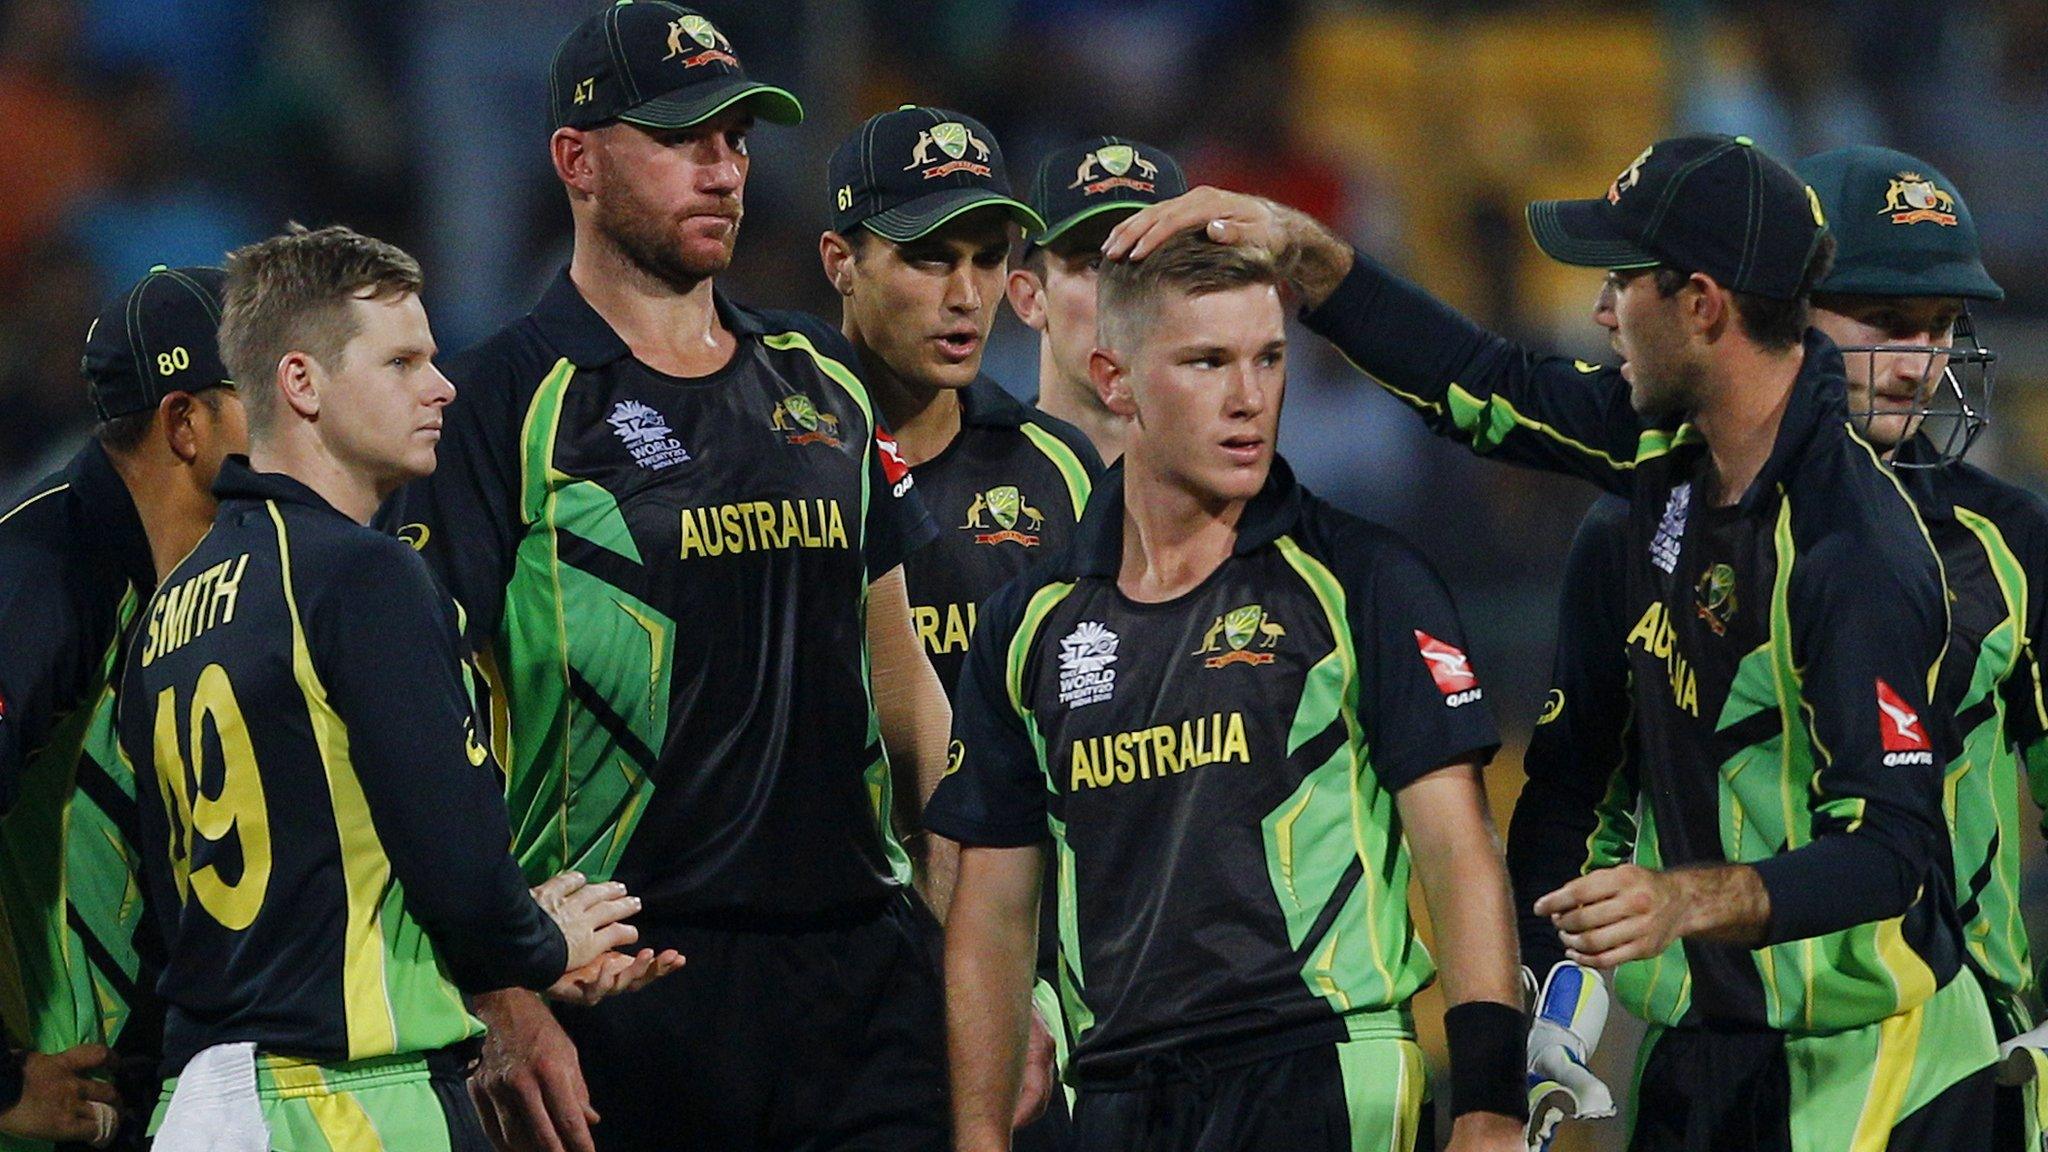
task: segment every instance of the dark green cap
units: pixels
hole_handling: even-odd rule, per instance
[[[1859,144],[1822,153],[1799,162],[1797,171],[1819,196],[1838,246],[1831,272],[1815,289],[1829,294],[2002,300],[2004,292],[1982,265],[1976,229],[1968,209],[1952,182],[1934,167],[1904,152]]]

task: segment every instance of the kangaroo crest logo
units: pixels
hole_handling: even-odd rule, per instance
[[[1097,149],[1085,155],[1069,188],[1081,187],[1085,195],[1092,196],[1123,187],[1147,193],[1156,191],[1157,165],[1144,158],[1133,146],[1118,144]],[[1130,178],[1125,175],[1135,167],[1139,178]],[[1097,166],[1108,175],[1100,180],[1097,176]]]
[[[1733,568],[1724,563],[1717,563],[1703,573],[1696,583],[1696,613],[1718,637],[1726,634],[1727,623],[1736,615],[1738,604],[1735,589],[1736,578]]]
[[[1889,182],[1885,204],[1879,214],[1889,214],[1892,225],[1909,225],[1921,222],[1934,222],[1944,227],[1957,226],[1954,197],[1931,180],[1913,171],[1902,171]]]
[[[944,121],[920,132],[905,171],[923,168],[922,179],[935,179],[963,171],[985,178],[993,174],[989,164],[993,154],[990,146],[974,134],[966,125],[956,121]],[[935,147],[946,159],[931,156]],[[966,159],[971,149],[975,159]]]
[[[1043,513],[1031,504],[1016,485],[1003,485],[975,494],[968,507],[961,529],[976,531],[974,543],[984,545],[1015,543],[1025,547],[1039,546],[1044,523]],[[993,520],[993,528],[984,520],[985,516]],[[1018,528],[1021,519],[1023,529]]]
[[[688,68],[714,62],[721,62],[737,66],[739,61],[732,55],[732,46],[710,21],[697,14],[687,14],[669,23],[667,40],[668,52],[663,61],[684,58],[684,66]],[[685,38],[694,42],[697,48],[690,47]]]
[[[1652,154],[1654,146],[1644,149],[1613,181],[1607,193],[1607,199],[1610,204],[1617,203],[1622,194],[1634,188],[1640,181],[1642,167]]]
[[[842,442],[838,439],[839,421],[835,415],[818,409],[807,395],[796,393],[786,397],[776,405],[771,418],[773,430],[784,432],[788,443],[795,445],[822,443],[835,448]]]
[[[1220,653],[1202,661],[1205,668],[1219,668],[1238,663],[1264,665],[1273,663],[1276,657],[1272,651],[1287,634],[1285,627],[1276,620],[1271,619],[1260,604],[1247,604],[1217,616],[1205,634],[1203,644],[1192,655]]]
[[[638,400],[623,400],[616,405],[607,420],[638,465],[647,470],[660,470],[691,460],[691,455],[674,436],[664,417],[656,410]]]

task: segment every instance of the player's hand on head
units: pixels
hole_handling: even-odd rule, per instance
[[[674,950],[640,949],[637,953],[607,952],[581,967],[567,973],[544,993],[551,1000],[587,1006],[593,1005],[610,996],[637,991],[681,968],[686,959]]]
[[[1193,229],[1203,229],[1208,238],[1221,244],[1255,246],[1278,256],[1289,247],[1290,237],[1283,214],[1275,203],[1258,197],[1204,185],[1173,198],[1145,207],[1119,223],[1107,236],[1102,251],[1110,259],[1142,260],[1174,234]]]
[[[560,873],[531,890],[534,899],[558,926],[568,945],[568,960],[565,971],[574,971],[599,958],[603,954],[638,941],[638,930],[623,920],[640,910],[641,900],[629,894],[623,884],[615,882],[592,883],[579,872]]]
[[[94,1072],[111,1070],[112,1052],[104,1045],[87,1043],[53,1055],[30,1052],[23,1059],[23,1092],[16,1104],[0,1115],[0,1134],[57,1142],[79,1142],[102,1148],[111,1141],[118,1126],[120,1097],[111,1084],[93,1077]]]
[[[576,1049],[547,1006],[534,994],[515,989],[478,996],[475,1008],[487,1027],[481,1059],[468,1084],[491,1143],[502,1152],[595,1152],[589,1128],[601,1119],[591,1105]]]

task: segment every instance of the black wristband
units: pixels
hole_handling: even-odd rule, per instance
[[[18,1104],[23,1094],[25,1083],[24,1065],[26,1056],[25,1051],[10,1049],[0,1049],[0,1114],[10,1110]]]
[[[1520,1010],[1501,1003],[1474,1000],[1448,1008],[1444,1017],[1451,1067],[1451,1110],[1453,1118],[1475,1110],[1497,1113],[1523,1120],[1527,1118],[1526,1066],[1528,1019]]]

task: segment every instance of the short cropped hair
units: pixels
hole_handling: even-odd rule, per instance
[[[1787,300],[1773,299],[1749,293],[1734,292],[1734,305],[1740,329],[1750,340],[1772,351],[1787,351],[1800,345],[1811,322],[1811,297],[1814,286],[1824,279],[1832,266],[1836,250],[1836,241],[1832,234],[1824,232],[1817,242],[1795,296]],[[1671,298],[1689,281],[1691,272],[1667,265],[1656,268],[1655,283],[1661,297]]]
[[[1097,282],[1097,340],[1104,348],[1129,350],[1156,319],[1160,301],[1169,293],[1197,296],[1261,285],[1280,287],[1284,282],[1282,271],[1271,255],[1259,249],[1216,243],[1196,229],[1175,234],[1142,260],[1103,261]]]
[[[310,230],[294,222],[286,232],[228,254],[219,344],[223,362],[238,385],[252,435],[268,429],[274,417],[275,393],[271,379],[281,358],[301,351],[336,369],[347,345],[360,331],[348,301],[419,293],[424,282],[418,261],[397,247],[338,225]]]

